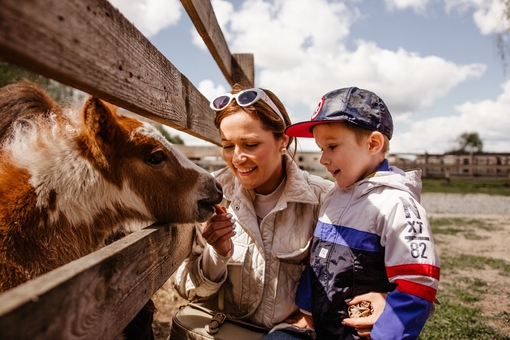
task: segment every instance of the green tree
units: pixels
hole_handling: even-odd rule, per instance
[[[73,88],[60,83],[24,69],[17,66],[0,61],[0,87],[22,80],[26,80],[34,82],[38,84],[46,90],[54,100],[61,104],[74,96],[75,92]]]
[[[469,152],[483,152],[483,142],[477,132],[465,132],[456,137],[457,149],[454,151]]]
[[[184,141],[177,135],[172,136],[166,129],[164,129],[163,125],[159,123],[153,123],[153,124],[169,142],[173,144],[184,144]]]

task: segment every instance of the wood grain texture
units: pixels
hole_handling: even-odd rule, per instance
[[[68,339],[110,339],[119,334],[155,291],[162,286],[190,252],[194,227],[192,225],[158,226],[154,225],[132,234],[108,246],[28,282],[0,295],[0,339],[14,340],[19,339]]]
[[[247,86],[254,87],[254,58],[253,54],[232,54],[233,62],[233,70],[232,79],[234,83],[239,83],[246,82]]]
[[[209,108],[208,101],[185,76],[184,76],[115,8],[106,0],[3,0],[0,9],[0,58],[22,67],[101,98],[135,113],[219,145],[218,133],[213,123],[214,112]]]
[[[251,54],[252,63],[237,62],[235,55],[232,55],[227,44],[218,22],[211,4],[209,0],[180,0],[188,14],[199,34],[202,38],[221,71],[231,86],[237,82],[254,85],[254,77],[250,75],[254,74],[253,55]]]

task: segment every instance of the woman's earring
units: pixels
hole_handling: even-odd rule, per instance
[[[281,150],[281,154],[284,155],[287,153],[287,149],[286,148],[282,148]]]

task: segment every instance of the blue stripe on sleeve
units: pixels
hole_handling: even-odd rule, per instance
[[[371,252],[379,252],[381,248],[380,245],[379,236],[375,234],[362,231],[347,227],[333,225],[331,224],[318,221],[314,236],[320,239],[331,243],[345,246],[353,249]]]
[[[400,292],[396,290],[389,293],[387,296],[385,309],[374,325],[370,335],[373,340],[406,339],[417,339],[427,320],[432,306],[432,303],[418,297]]]

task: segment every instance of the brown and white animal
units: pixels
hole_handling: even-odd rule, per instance
[[[94,97],[89,97],[81,111],[61,108],[44,91],[34,84],[16,83],[0,89],[0,292],[4,291],[98,249],[107,235],[119,225],[135,221],[145,222],[184,223],[206,220],[214,213],[213,205],[222,200],[221,189],[211,175],[178,153],[153,126],[135,119],[117,115],[109,105]]]

